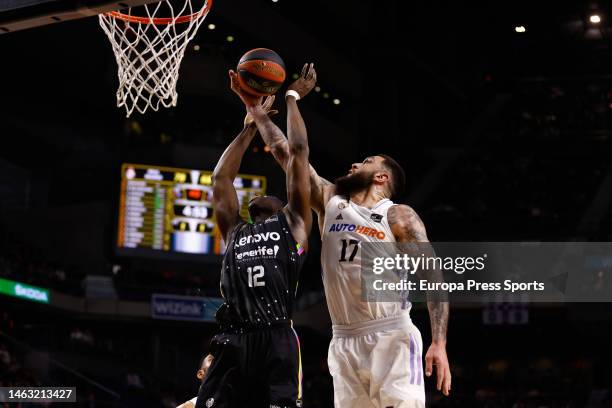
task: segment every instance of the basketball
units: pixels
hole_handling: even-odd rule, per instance
[[[265,96],[275,94],[284,81],[286,76],[285,65],[280,56],[275,52],[269,49],[262,48],[258,48],[249,51],[243,55],[238,64],[237,69],[240,87],[247,93],[257,96]]]

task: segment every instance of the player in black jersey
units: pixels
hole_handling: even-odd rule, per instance
[[[212,339],[211,349],[214,359],[198,396],[196,408],[265,408],[290,408],[301,407],[301,369],[299,341],[291,325],[293,306],[299,273],[304,261],[312,220],[309,203],[310,191],[307,132],[296,102],[312,90],[316,81],[316,74],[311,64],[289,88],[287,99],[287,118],[289,153],[289,163],[286,177],[288,205],[272,195],[253,198],[249,204],[250,224],[241,219],[237,197],[233,182],[238,172],[242,158],[257,130],[254,119],[259,115],[267,116],[274,98],[269,96],[264,103],[241,92],[234,72],[230,71],[232,88],[249,107],[245,127],[223,153],[213,173],[213,205],[218,226],[227,246],[222,266],[221,289],[225,302],[216,313],[222,331]]]

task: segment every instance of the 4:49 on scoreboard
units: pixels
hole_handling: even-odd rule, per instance
[[[206,255],[210,254],[221,255],[224,250],[221,238],[216,226],[214,212],[212,206],[212,188],[211,171],[133,164],[122,164],[121,189],[119,207],[117,248],[151,251],[175,252]],[[248,202],[255,195],[266,194],[266,178],[262,176],[239,174],[234,182],[240,203],[241,214],[244,218],[248,218]]]

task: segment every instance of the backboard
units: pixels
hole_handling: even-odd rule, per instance
[[[95,16],[101,13],[154,2],[159,0],[118,0],[114,1],[102,0],[0,0],[0,34],[4,34],[24,29],[82,18]]]

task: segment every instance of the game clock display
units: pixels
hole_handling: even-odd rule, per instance
[[[119,249],[172,252],[208,255],[221,255],[224,251],[222,240],[215,223],[215,216],[212,206],[212,171],[207,171],[132,164],[123,164],[122,169],[121,188],[119,208],[118,233],[117,245]],[[266,177],[251,175],[238,175],[234,182],[240,205],[241,216],[248,219],[248,202],[253,196],[265,194],[266,186]]]

